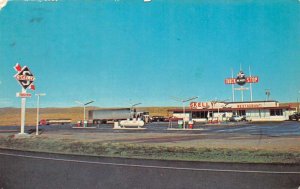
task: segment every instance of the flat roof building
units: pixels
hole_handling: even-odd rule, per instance
[[[189,108],[185,109],[185,115],[182,109],[172,109],[168,111],[173,112],[173,117],[179,118],[183,118],[186,120],[193,120],[197,122],[218,121],[225,121],[234,116],[242,116],[248,121],[284,121],[289,119],[289,115],[295,112],[295,108],[288,105],[282,105],[277,101],[255,101],[233,102],[223,102],[214,101],[210,102],[191,102]]]

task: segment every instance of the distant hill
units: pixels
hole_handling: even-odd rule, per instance
[[[59,119],[66,118],[71,119],[73,123],[75,123],[79,120],[83,120],[83,108],[81,107],[72,107],[70,108],[41,108],[40,111],[40,119]],[[0,108],[0,126],[3,126],[20,125],[21,109],[19,108]],[[168,109],[172,109],[177,107],[136,107],[137,111],[144,111],[149,112],[150,116],[154,116],[155,115],[169,117],[171,116],[168,111]],[[26,111],[26,125],[35,125],[36,123],[36,108],[27,108]],[[87,107],[86,110],[86,116],[88,116],[88,110],[102,109],[104,108],[94,107]]]
[[[287,106],[285,105],[290,105],[292,107],[296,107],[300,105],[300,101],[299,103],[295,102],[287,102],[283,103],[280,103],[280,105]]]
[[[285,103],[280,103],[280,105],[285,106],[289,106],[293,108],[296,108],[296,111],[300,111],[299,110],[300,103],[294,102],[289,102]]]
[[[83,119],[83,107],[72,107],[70,108],[40,108],[40,119],[57,119],[66,118],[71,119],[74,124],[79,120]],[[0,108],[0,126],[16,125],[20,125],[20,112],[21,112],[20,108],[13,108],[9,107],[7,108]],[[167,111],[170,109],[182,108],[180,107],[136,107],[137,111],[144,111],[149,112],[150,116],[163,116],[168,117],[173,116]],[[26,108],[26,125],[36,125],[36,108]],[[280,103],[280,105],[289,105],[292,107],[299,107],[299,103],[295,102],[290,102],[286,103]],[[106,109],[108,108],[90,107],[86,107],[86,113],[89,110],[102,109]],[[88,113],[85,115],[88,116]]]

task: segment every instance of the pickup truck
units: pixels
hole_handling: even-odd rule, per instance
[[[294,120],[298,121],[300,118],[300,113],[295,113],[289,116],[289,120]]]

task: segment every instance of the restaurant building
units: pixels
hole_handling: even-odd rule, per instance
[[[173,118],[183,118],[187,121],[188,120],[192,120],[196,122],[214,122],[227,121],[234,117],[242,117],[246,120],[255,122],[264,121],[284,121],[289,119],[289,115],[293,114],[296,109],[288,105],[280,105],[278,101],[255,101],[233,102],[191,102],[190,107],[184,110],[182,109],[174,109],[170,110],[173,114]]]
[[[251,75],[250,65],[249,68],[249,77],[240,69],[236,77],[234,77],[232,69],[231,77],[224,80],[225,85],[229,85],[232,91],[232,102],[218,101],[217,100],[209,102],[191,102],[189,108],[176,109],[170,110],[173,114],[173,117],[179,119],[177,118],[183,119],[186,121],[192,120],[198,122],[218,122],[232,120],[243,120],[256,122],[261,121],[283,121],[288,120],[290,115],[296,111],[296,108],[289,105],[282,105],[277,101],[269,100],[270,90],[266,90],[266,94],[267,98],[265,101],[253,101],[253,94],[252,85],[259,83],[259,77]],[[244,101],[244,93],[248,91],[250,92],[250,101]],[[241,94],[241,101],[236,101],[236,91],[239,91]]]

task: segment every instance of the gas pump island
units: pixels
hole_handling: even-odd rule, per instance
[[[14,68],[17,72],[14,77],[22,87],[22,92],[16,93],[16,96],[20,98],[21,98],[21,130],[19,134],[17,135],[26,135],[26,133],[24,133],[25,122],[26,106],[26,98],[30,98],[31,96],[31,94],[26,92],[27,89],[35,90],[35,87],[33,83],[35,79],[32,73],[27,66],[21,67],[19,63],[17,63]]]

